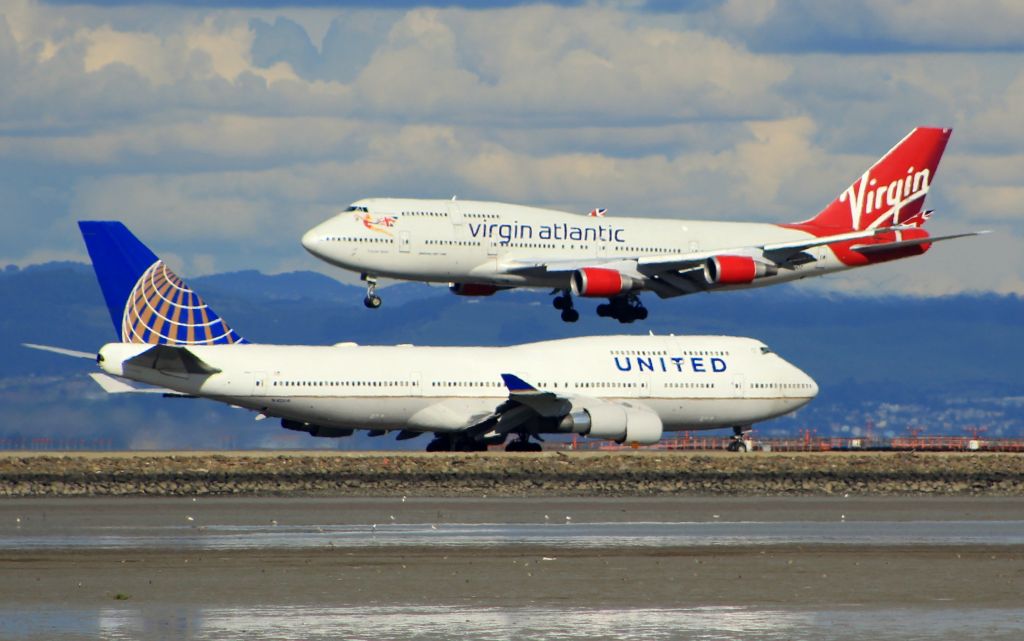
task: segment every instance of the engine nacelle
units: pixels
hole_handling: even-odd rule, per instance
[[[725,255],[709,258],[704,264],[704,276],[707,283],[712,284],[745,284],[753,282],[757,278],[775,275],[779,269],[773,264],[756,260],[748,256],[736,256]]]
[[[453,294],[461,296],[490,296],[497,292],[500,288],[496,286],[492,285],[473,283],[450,283],[449,288]]]
[[[638,283],[632,278],[614,269],[598,268],[581,268],[572,274],[570,286],[574,295],[584,297],[611,297],[618,296],[639,287]]]
[[[283,428],[295,431],[305,432],[315,437],[336,438],[351,436],[355,430],[350,429],[322,426],[289,419],[281,419],[281,425]]]
[[[657,414],[649,410],[633,407],[628,407],[615,403],[607,403],[596,401],[584,406],[563,418],[557,428],[557,432],[580,434],[587,437],[605,439],[623,443],[654,444],[660,441],[663,431],[663,424]]]

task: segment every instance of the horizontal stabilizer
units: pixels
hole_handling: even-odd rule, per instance
[[[205,363],[186,348],[167,345],[155,345],[155,346],[125,361],[123,365],[156,370],[167,373],[207,375],[218,373],[222,371]]]
[[[29,348],[59,354],[65,356],[95,360],[96,358],[96,353],[85,352],[57,347],[37,344],[23,343],[22,346]]]
[[[851,247],[851,250],[864,254],[880,253],[911,246],[926,244],[946,240],[981,235],[991,232],[986,230],[943,236],[918,238],[875,245],[856,245]]]
[[[124,380],[102,373],[90,373],[89,375],[103,390],[109,394],[135,393],[156,394],[176,394],[171,389],[161,388],[146,386],[139,386],[131,384]]]

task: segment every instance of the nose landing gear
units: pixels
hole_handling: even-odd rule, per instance
[[[363,302],[365,306],[370,309],[376,309],[380,307],[382,303],[381,298],[376,294],[377,278],[363,273],[360,278],[367,283],[367,292]]]
[[[727,446],[726,450],[733,452],[745,452],[753,450],[753,441],[748,437],[753,427],[749,426],[733,426],[734,435],[732,442]]]

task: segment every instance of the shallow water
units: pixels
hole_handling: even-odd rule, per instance
[[[51,639],[58,641],[99,638],[115,640],[149,638],[216,640],[243,638],[252,641],[267,639],[429,640],[472,639],[483,641],[518,641],[522,639],[581,640],[725,640],[738,639],[845,641],[864,640],[956,640],[974,638],[996,641],[1024,639],[1024,609],[960,609],[955,607],[870,609],[849,605],[821,611],[743,607],[706,607],[673,609],[503,608],[407,607],[310,608],[298,607],[104,609],[97,611],[17,611],[0,609],[0,636],[5,639]]]
[[[207,525],[95,526],[27,534],[16,528],[0,532],[0,546],[7,550],[121,549],[237,550],[267,548],[287,550],[332,547],[361,548],[386,546],[483,547],[530,544],[556,548],[619,547],[737,546],[807,544],[892,546],[899,545],[1024,545],[1024,520],[1018,521],[995,521],[741,522],[550,523],[546,524],[503,523],[392,523],[349,525]]]

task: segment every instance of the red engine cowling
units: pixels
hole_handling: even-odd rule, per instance
[[[491,296],[499,290],[498,286],[484,284],[472,283],[451,283],[449,287],[450,291],[455,294],[461,296]]]
[[[724,255],[710,258],[705,262],[704,269],[705,280],[710,284],[747,284],[759,277],[777,274],[777,268],[770,264],[758,261],[748,256],[734,256]]]
[[[573,294],[584,297],[612,297],[617,296],[636,288],[637,284],[633,279],[616,270],[601,268],[582,268],[574,272],[571,278],[571,289]]]

